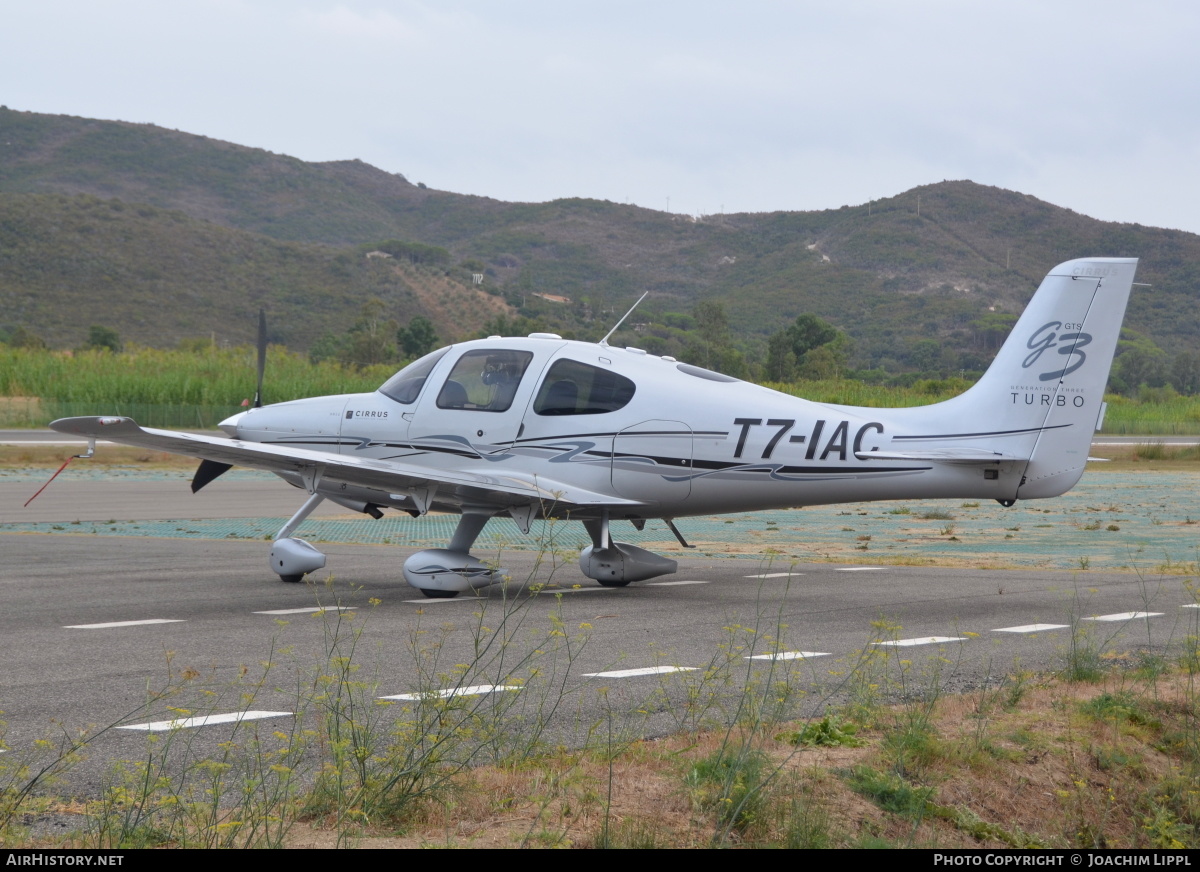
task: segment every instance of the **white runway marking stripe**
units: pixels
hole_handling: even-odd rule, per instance
[[[780,578],[782,577],[799,576],[803,573],[793,572],[776,572],[774,573],[763,573],[745,576],[745,578],[762,579]]]
[[[327,612],[342,612],[356,609],[356,607],[334,606],[336,607],[311,607],[288,609],[259,611],[253,612],[253,614],[274,615],[283,615],[308,613],[313,614]]]
[[[790,652],[780,652],[773,654],[766,654],[752,655],[746,658],[754,660],[770,660],[783,661],[812,658],[831,655],[826,652],[788,651]]]
[[[1160,444],[1164,446],[1189,446],[1197,444],[1197,439],[1183,439],[1173,440],[1169,439],[1153,438],[1152,441],[1156,444]],[[1134,443],[1128,441],[1124,442],[1116,441],[1096,441],[1092,443],[1092,447],[1105,447],[1128,446]]]
[[[487,685],[480,685],[434,690],[423,692],[399,694],[379,697],[379,699],[406,701],[416,701],[424,699],[446,699],[459,696],[470,696],[490,694],[494,692],[513,691],[521,691],[521,686]]]
[[[429,598],[411,599],[403,600],[403,602],[427,605],[444,604],[449,603],[475,601],[486,599],[486,597],[477,597],[434,598]]]
[[[620,670],[616,670],[593,673],[584,673],[585,677],[608,678],[621,678],[646,676],[688,671],[696,671],[698,667],[662,666],[657,666]]]
[[[219,714],[131,725],[122,725],[119,729],[135,730],[155,732],[245,721],[281,717],[293,717],[293,712],[282,712],[249,710],[249,711]]]
[[[871,644],[881,647],[908,647],[924,645],[967,641],[966,637],[948,637],[933,636],[926,637],[876,642]]]
[[[553,594],[564,593],[599,592],[613,591],[618,588],[600,586],[598,587],[582,586],[568,588],[548,587],[542,588],[536,592]]]
[[[63,627],[69,629],[103,629],[145,625],[185,622],[187,619],[146,619],[140,620],[123,621],[80,625],[70,625]]]
[[[68,446],[85,447],[83,442],[79,441],[24,440],[14,439],[8,440],[0,441],[0,445],[13,446]],[[102,440],[96,440],[96,446],[107,446],[114,445],[115,443]]]
[[[1200,604],[1194,603],[1188,603],[1190,604],[1185,604],[1180,607],[1184,608],[1200,608]]]
[[[1069,625],[1046,624],[1034,624],[1002,628],[998,628],[992,631],[995,632],[1021,633],[1023,634],[1040,632],[1059,629],[1068,628]]]
[[[706,584],[711,582],[700,580],[682,580],[680,581],[674,581],[650,583],[645,586],[678,586],[691,585]]]
[[[885,567],[871,566],[867,566],[865,567],[844,567],[836,568],[835,571],[849,572],[866,571],[881,571]]]
[[[1163,613],[1154,613],[1137,611],[1133,612],[1119,613],[1089,617],[1084,619],[1085,620],[1100,622],[1119,622],[1132,620],[1142,618],[1148,618],[1158,616],[1162,616]]]

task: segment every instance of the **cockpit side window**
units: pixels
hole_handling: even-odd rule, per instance
[[[603,368],[567,359],[560,359],[550,367],[534,402],[535,414],[546,416],[600,414],[615,411],[627,405],[636,391],[636,385],[630,379]]]
[[[437,398],[437,406],[442,409],[460,409],[476,411],[503,412],[509,409],[527,367],[533,356],[531,352],[503,350],[479,350],[466,352],[455,365]]]
[[[412,404],[417,399],[428,376],[437,363],[451,348],[447,347],[428,354],[405,367],[381,386],[378,391],[401,404]]]

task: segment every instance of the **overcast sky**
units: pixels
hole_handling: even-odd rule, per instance
[[[1193,2],[882,0],[819,2],[617,2],[229,0],[126,2],[0,0],[0,102],[14,109],[151,123],[317,161],[356,158],[435,188],[514,201],[591,197],[686,213],[822,209],[888,197],[920,184],[963,178],[1024,192],[1097,218],[1200,231],[1200,4]]]

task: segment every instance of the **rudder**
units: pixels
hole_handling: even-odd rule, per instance
[[[959,400],[997,402],[1006,409],[1005,421],[1037,433],[1017,496],[1020,500],[1056,496],[1069,490],[1082,475],[1103,402],[1105,390],[1137,264],[1134,258],[1087,258],[1062,263],[1048,273],[984,377]]]

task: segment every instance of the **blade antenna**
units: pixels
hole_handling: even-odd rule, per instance
[[[267,348],[267,334],[265,310],[260,307],[257,340],[257,385],[252,408],[262,408],[262,389],[265,369]]]
[[[621,325],[645,298],[649,293],[647,290],[633,305],[608,333],[600,340],[599,345],[607,347],[608,343],[607,341],[616,331]]]

